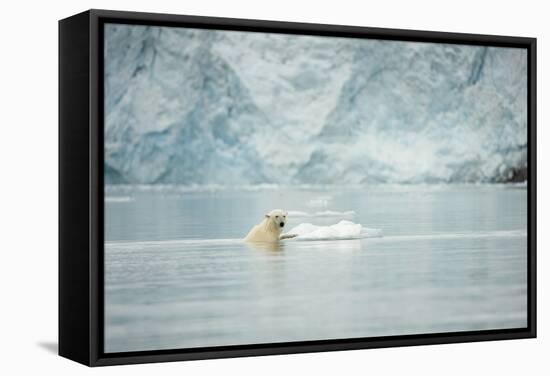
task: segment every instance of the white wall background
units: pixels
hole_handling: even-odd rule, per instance
[[[550,239],[546,230],[550,224],[547,208],[550,203],[545,193],[550,189],[547,116],[545,104],[548,104],[550,31],[545,2],[532,0],[487,2],[470,0],[448,2],[433,0],[325,1],[278,0],[274,1],[221,0],[151,1],[96,0],[47,2],[13,1],[3,3],[0,38],[0,91],[2,99],[0,114],[0,216],[1,220],[0,265],[0,373],[6,375],[36,372],[58,375],[103,374],[149,374],[153,373],[199,375],[236,374],[241,375],[320,374],[411,374],[436,375],[493,374],[545,374],[550,368],[547,359],[550,348],[550,331],[547,287],[550,283],[547,249]],[[293,355],[90,369],[54,355],[57,335],[57,20],[89,8],[99,8],[216,16],[445,31],[538,37],[538,203],[539,339],[525,340]]]

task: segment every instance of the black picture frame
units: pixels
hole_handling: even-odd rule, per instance
[[[532,38],[345,26],[175,15],[98,10],[90,10],[59,21],[59,355],[90,366],[250,356],[421,345],[528,338],[536,337],[536,41]],[[165,350],[116,353],[103,353],[103,87],[103,26],[104,22],[189,27],[196,28],[358,38],[526,48],[528,59],[528,254],[527,304],[528,324],[526,328],[329,340]]]

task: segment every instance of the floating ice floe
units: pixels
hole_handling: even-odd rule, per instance
[[[304,240],[340,240],[357,239],[378,237],[382,237],[382,230],[364,227],[360,224],[345,220],[342,220],[336,224],[328,226],[320,226],[309,223],[303,223],[289,230],[287,234],[297,235],[292,240],[306,241]]]

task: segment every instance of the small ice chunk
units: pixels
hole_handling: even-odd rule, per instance
[[[328,226],[320,226],[309,223],[303,223],[289,230],[287,234],[292,235],[296,235],[295,240],[334,240],[357,239],[373,237],[380,237],[382,233],[380,229],[373,229],[365,228],[360,224],[345,220],[341,220],[339,223]]]

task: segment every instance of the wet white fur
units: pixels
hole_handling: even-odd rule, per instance
[[[255,242],[272,243],[277,242],[280,240],[283,227],[280,227],[280,222],[286,222],[287,211],[276,209],[266,215],[262,222],[254,226],[247,235],[244,240],[248,242]]]

